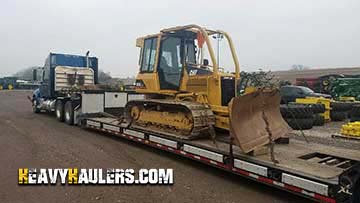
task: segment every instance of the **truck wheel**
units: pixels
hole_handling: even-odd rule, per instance
[[[32,108],[34,113],[40,113],[40,109],[37,107],[37,103],[35,99],[33,102],[33,108]]]
[[[58,121],[63,122],[64,120],[64,105],[62,101],[60,100],[59,99],[56,103],[55,109],[56,117]]]
[[[65,122],[69,125],[73,125],[74,123],[74,110],[73,106],[72,101],[67,101],[65,104],[65,108],[64,113],[65,111],[64,119],[65,117]]]

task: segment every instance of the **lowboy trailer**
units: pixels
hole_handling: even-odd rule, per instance
[[[73,112],[74,124],[87,129],[99,131],[124,138],[128,140],[194,160],[258,182],[319,202],[347,202],[351,203],[360,202],[360,150],[352,150],[310,143],[308,144],[294,140],[282,143],[276,143],[274,149],[274,156],[278,163],[273,162],[269,154],[257,155],[244,154],[239,148],[220,136],[214,140],[208,139],[186,140],[146,131],[146,129],[141,130],[130,129],[128,124],[121,119],[126,103],[131,100],[141,99],[144,95],[128,92],[118,92],[98,90],[83,90],[80,95],[80,102]]]

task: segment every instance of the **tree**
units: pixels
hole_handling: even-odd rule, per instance
[[[107,73],[102,70],[99,70],[99,73],[98,77],[99,83],[105,84],[103,83],[107,83],[113,78],[110,76],[110,72],[107,72]]]
[[[33,80],[33,71],[34,69],[38,69],[42,67],[35,66],[31,66],[31,67],[26,68],[15,73],[13,76],[19,78],[17,79],[31,81]]]

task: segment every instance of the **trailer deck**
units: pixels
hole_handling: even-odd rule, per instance
[[[254,156],[242,153],[239,147],[230,144],[223,141],[207,139],[193,140],[182,140],[174,138],[170,138],[160,134],[149,133],[144,130],[127,129],[120,119],[103,116],[90,117],[82,119],[82,125],[87,128],[95,129],[123,137],[127,139],[187,157],[230,172],[303,196],[321,202],[343,202],[342,199],[347,199],[351,193],[350,188],[346,188],[348,185],[341,185],[343,179],[352,179],[348,175],[353,173],[358,174],[360,170],[360,154],[357,150],[339,149],[334,147],[291,140],[288,144],[276,144],[274,152],[277,163],[273,163],[269,154]]]

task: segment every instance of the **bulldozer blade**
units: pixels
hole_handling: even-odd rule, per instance
[[[283,118],[280,112],[280,103],[281,97],[279,91],[274,91],[270,92],[263,92],[264,98],[266,102],[265,103],[264,110],[265,116],[264,118],[268,124],[269,130],[269,135],[271,132],[271,136],[270,134],[272,140],[276,140],[279,138],[283,137],[287,137],[287,135],[290,131],[290,128],[286,122]]]
[[[229,105],[230,119],[230,134],[234,139],[234,144],[238,145],[242,150],[243,152],[248,153],[255,149],[270,143],[270,140],[275,140],[281,137],[285,137],[289,131],[289,127],[283,119],[280,113],[280,97],[278,92],[270,91],[272,92],[264,92],[260,90],[245,95],[233,98]]]

